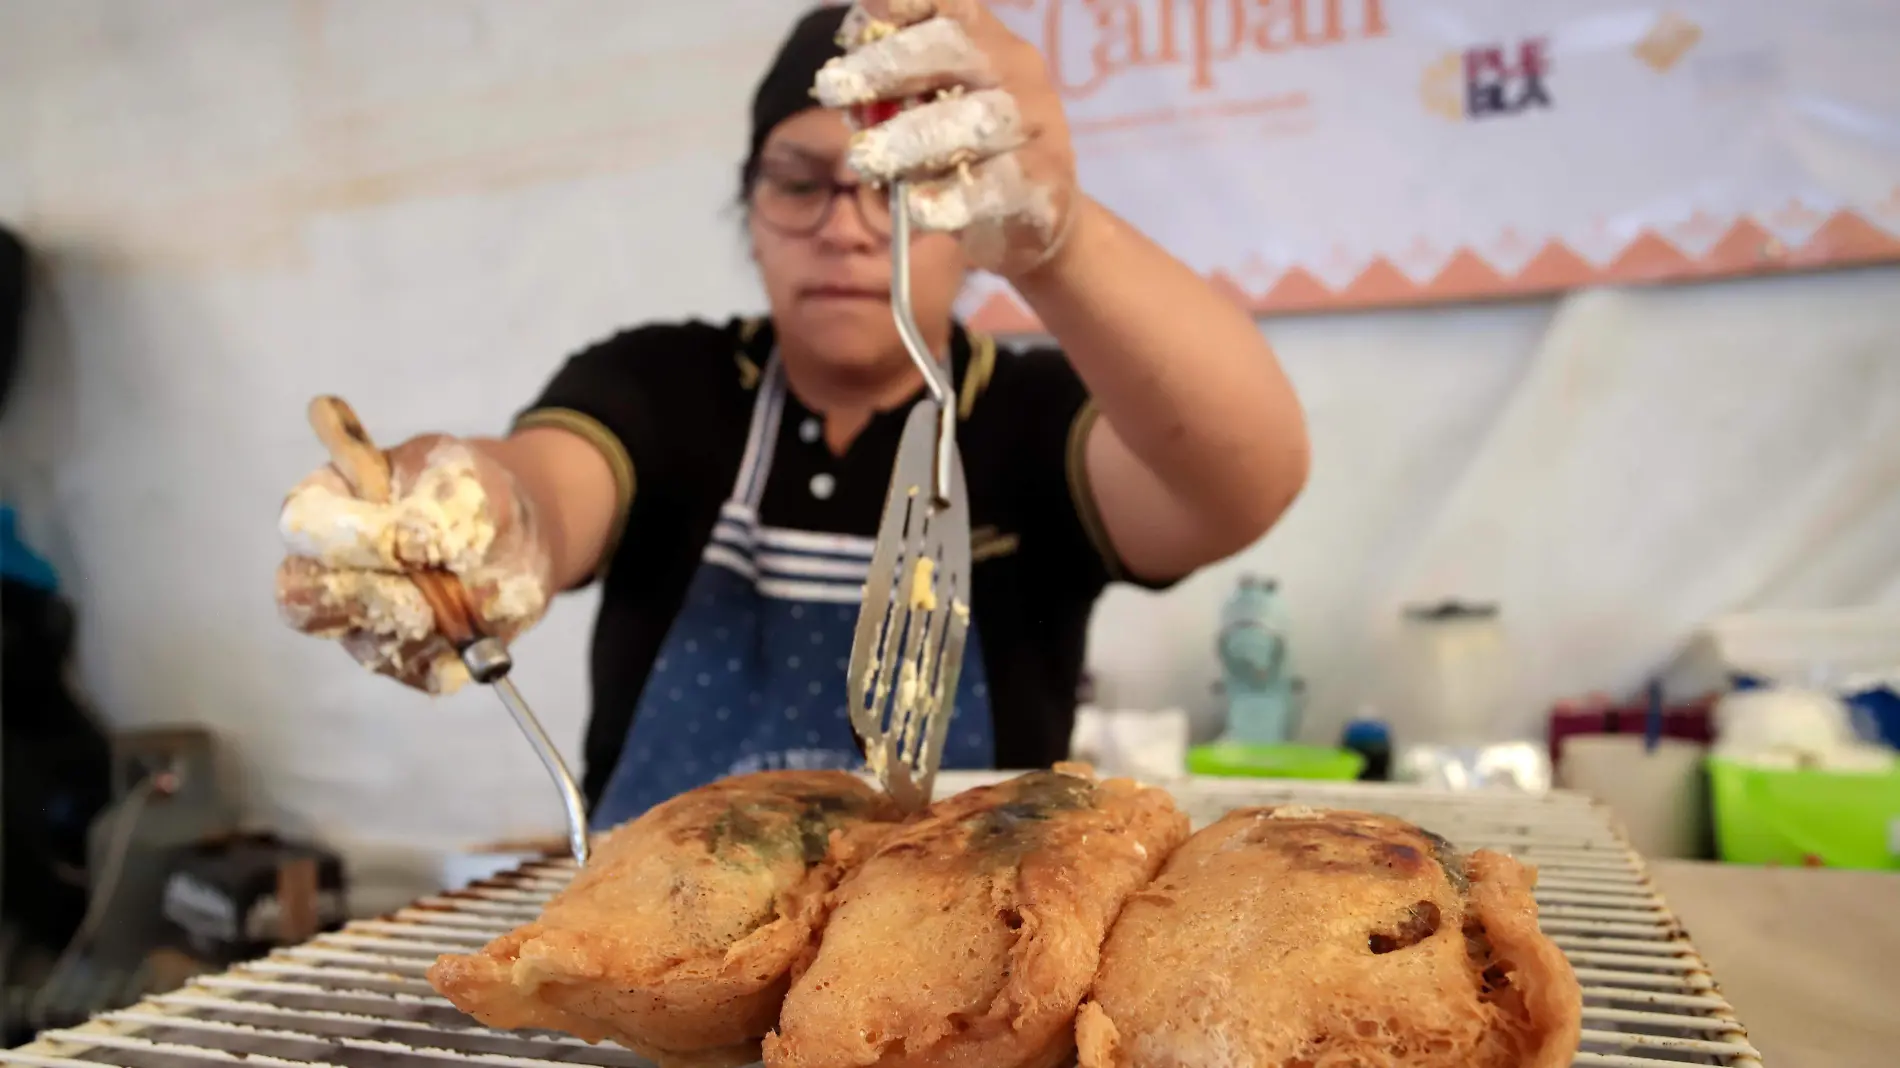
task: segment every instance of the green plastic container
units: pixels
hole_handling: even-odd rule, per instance
[[[1717,844],[1722,860],[1741,864],[1819,865],[1836,868],[1900,870],[1900,767],[1878,774],[1855,774],[1809,770],[1776,770],[1757,768],[1711,757],[1707,762]]]
[[[1218,742],[1189,748],[1187,756],[1187,770],[1196,775],[1317,780],[1355,780],[1362,770],[1365,762],[1363,755],[1353,750],[1288,744],[1255,744]]]

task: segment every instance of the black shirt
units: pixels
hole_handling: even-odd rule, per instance
[[[641,692],[737,473],[762,369],[774,345],[768,321],[735,319],[720,326],[700,321],[650,325],[622,332],[571,357],[516,427],[556,426],[586,437],[607,457],[620,493],[620,517],[600,575],[603,587],[590,657],[593,709],[585,740],[584,793],[596,803],[619,755]],[[1090,612],[1107,582],[1125,577],[1096,516],[1081,449],[1096,413],[1084,386],[1060,352],[1050,347],[999,353],[992,340],[956,329],[951,352],[959,394],[958,440],[970,499],[974,569],[971,608],[989,682],[997,764],[1005,769],[1044,766],[1067,755]],[[759,507],[762,524],[866,537],[875,536],[909,404],[875,415],[842,457],[832,453],[821,432],[823,421],[788,394],[773,463]]]

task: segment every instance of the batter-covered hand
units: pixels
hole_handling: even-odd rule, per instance
[[[304,479],[286,498],[279,519],[286,555],[277,575],[276,598],[284,620],[305,634],[336,639],[363,665],[430,693],[451,693],[469,678],[455,650],[438,633],[431,607],[405,572],[436,566],[460,577],[486,632],[508,643],[543,616],[549,599],[551,561],[530,504],[507,469],[461,439],[425,434],[389,450],[392,491],[388,504],[359,500],[335,467],[325,466]]]
[[[846,54],[829,62],[818,74],[813,92],[824,106],[845,109],[856,130],[849,153],[851,167],[870,181],[906,180],[911,217],[920,229],[958,232],[973,263],[1007,277],[1020,276],[1050,259],[1065,237],[1077,200],[1074,157],[1059,95],[1037,50],[1002,24],[980,0],[860,0],[845,17],[841,33]]]

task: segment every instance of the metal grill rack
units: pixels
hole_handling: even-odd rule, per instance
[[[177,1068],[241,1064],[270,1068],[441,1068],[445,1065],[538,1068],[560,1065],[644,1068],[648,1062],[624,1050],[543,1032],[506,1032],[480,1027],[431,990],[422,976],[438,953],[467,951],[537,915],[542,903],[571,879],[572,861],[548,859],[459,891],[423,899],[384,918],[350,923],[342,929],[71,1028],[45,1032],[27,1046],[0,1052],[0,1062],[43,1068]],[[1199,828],[1235,807],[1284,802],[1379,811],[1409,819],[1469,850],[1487,846],[1537,865],[1541,925],[1571,960],[1585,993],[1583,1042],[1575,1064],[1642,1068],[1665,1064],[1761,1065],[1760,1057],[1695,949],[1604,809],[1579,794],[1448,794],[1401,787],[1195,779],[1167,784]],[[939,779],[939,796],[1001,775],[945,772]]]

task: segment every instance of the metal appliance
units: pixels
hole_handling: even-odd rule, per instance
[[[112,736],[112,801],[93,822],[88,835],[88,905],[78,930],[31,995],[21,1014],[32,1027],[85,1016],[104,1004],[121,1003],[143,993],[150,954],[171,938],[161,906],[172,858],[182,848],[235,831],[239,813],[219,792],[214,769],[215,744],[209,731],[196,726],[165,726],[122,731]]]
[[[1511,738],[1509,690],[1510,668],[1508,647],[1498,607],[1494,604],[1449,601],[1406,607],[1401,618],[1399,659],[1401,689],[1391,702],[1399,720],[1394,724],[1401,744],[1477,746]]]
[[[1243,574],[1222,610],[1216,648],[1222,671],[1220,688],[1226,703],[1226,725],[1222,741],[1243,744],[1270,745],[1287,742],[1299,727],[1299,682],[1291,675],[1288,638],[1289,620],[1274,579]]]

